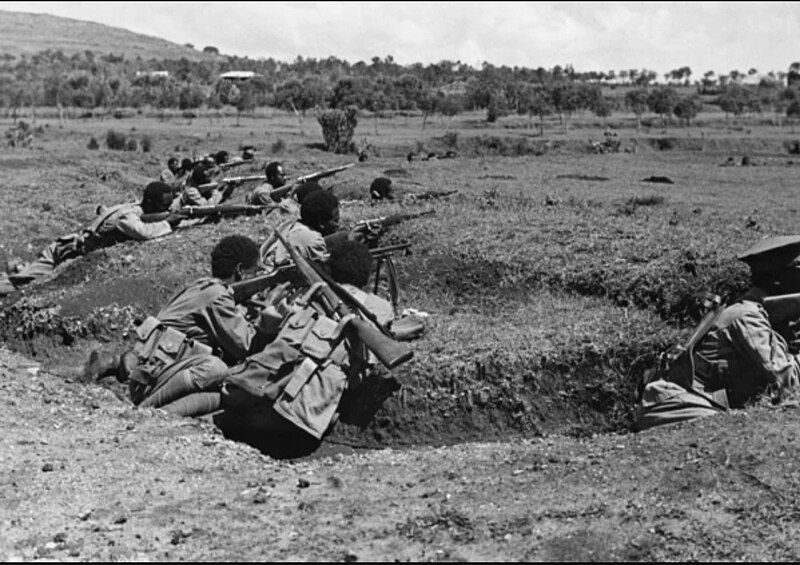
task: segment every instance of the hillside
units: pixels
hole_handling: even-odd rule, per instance
[[[0,54],[10,54],[16,56],[23,54],[30,55],[47,49],[62,50],[67,56],[88,50],[102,54],[113,53],[131,59],[139,56],[145,59],[155,58],[162,59],[179,59],[183,57],[193,61],[217,57],[155,37],[132,32],[127,30],[96,23],[49,15],[4,11],[0,11]]]

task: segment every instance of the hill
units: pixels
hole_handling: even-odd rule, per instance
[[[67,56],[87,50],[102,54],[111,53],[133,59],[139,56],[145,59],[155,58],[162,59],[179,59],[184,57],[192,61],[216,58],[218,56],[208,54],[155,37],[97,23],[41,14],[4,11],[0,11],[0,54],[29,55],[48,49],[62,50]]]

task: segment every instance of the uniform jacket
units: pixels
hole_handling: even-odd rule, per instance
[[[159,311],[157,318],[164,324],[182,332],[188,337],[210,346],[219,351],[224,359],[238,361],[246,357],[254,345],[257,334],[256,328],[246,320],[245,315],[235,304],[232,290],[218,279],[209,277],[199,279],[178,293]]]
[[[318,232],[310,228],[298,220],[287,220],[276,229],[294,249],[302,256],[312,261],[326,261],[329,255],[326,243],[322,235]],[[291,261],[289,254],[281,242],[271,235],[261,247],[261,261],[266,268],[271,269]]]
[[[800,358],[790,352],[786,340],[772,328],[766,311],[761,302],[766,294],[758,289],[752,289],[742,300],[727,307],[707,335],[695,348],[695,388],[704,392],[713,392],[720,389],[725,389],[731,407],[739,407],[766,391],[794,387],[800,380]]]

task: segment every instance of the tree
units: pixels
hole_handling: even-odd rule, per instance
[[[487,122],[492,123],[496,122],[498,118],[506,116],[509,114],[509,104],[504,92],[500,91],[491,94],[486,110],[487,110],[487,114],[486,118]]]
[[[613,112],[616,108],[616,99],[609,97],[602,97],[602,96],[593,102],[591,109],[594,114],[604,120],[604,124],[607,124],[607,119]]]
[[[648,97],[647,104],[651,111],[661,116],[662,122],[666,125],[678,100],[678,96],[675,90],[670,87],[660,87],[653,90]]]
[[[528,114],[531,122],[534,115],[539,117],[540,121],[540,135],[543,136],[544,118],[553,112],[553,106],[549,95],[543,88],[536,88],[529,84],[523,92],[517,112],[520,114]]]
[[[252,112],[256,106],[256,100],[252,89],[246,84],[240,88],[240,95],[238,100],[235,105],[237,112],[237,121],[236,126],[240,128],[240,118],[243,112]]]
[[[795,120],[800,118],[800,101],[794,99],[788,106],[786,110],[786,116],[791,120],[792,126],[792,133],[794,133]]]
[[[648,108],[649,90],[642,88],[634,90],[632,90],[626,93],[624,100],[625,105],[636,115],[637,121],[637,131],[639,131],[641,126],[641,117]]]
[[[205,53],[219,55],[219,49],[213,46],[205,46],[202,51]]]
[[[702,108],[702,102],[697,96],[683,97],[676,103],[673,109],[673,113],[681,120],[684,121],[686,126],[689,127],[690,121],[696,117]]]

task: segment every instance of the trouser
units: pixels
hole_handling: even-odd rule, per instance
[[[188,416],[195,415],[201,410],[208,407],[209,397],[202,397],[198,399],[199,403],[189,402],[175,402],[195,393],[202,393],[217,392],[228,372],[228,368],[222,360],[212,355],[195,355],[173,363],[166,366],[155,374],[156,384],[148,396],[138,406],[145,407],[162,408],[176,414]]]
[[[10,274],[8,278],[14,286],[21,286],[29,283],[38,278],[50,274],[60,264],[67,260],[83,255],[83,254],[71,239],[73,236],[77,238],[77,233],[70,236],[66,236],[55,241],[45,248],[34,261],[25,265],[16,273]]]

